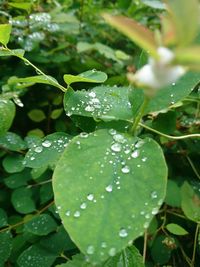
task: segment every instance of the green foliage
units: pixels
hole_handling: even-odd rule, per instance
[[[0,29],[0,59],[1,63],[0,86],[0,267],[125,267],[182,266],[196,267],[200,261],[199,243],[200,203],[200,176],[199,161],[200,147],[199,120],[200,116],[199,73],[199,49],[198,0],[179,0],[99,1],[64,0],[60,1],[12,1],[2,0],[1,4]],[[141,75],[150,82],[139,89],[133,82],[136,74],[146,66],[152,71],[159,86],[153,91],[148,75]],[[186,73],[179,78],[170,80],[178,66]],[[101,14],[116,28],[121,32],[118,32],[106,23]],[[159,54],[159,50],[164,48],[164,54]]]

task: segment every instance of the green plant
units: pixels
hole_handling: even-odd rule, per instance
[[[183,155],[192,169],[193,176],[200,177],[191,157],[196,153],[195,145],[199,145],[199,141],[191,144],[186,138],[200,138],[195,122],[185,129],[175,127],[178,117],[180,125],[185,116],[190,119],[194,111],[194,103],[199,108],[198,91],[190,95],[191,91],[199,83],[199,74],[189,71],[199,69],[199,59],[194,52],[199,51],[199,46],[189,47],[198,34],[198,2],[194,0],[188,4],[184,0],[181,12],[185,12],[182,22],[183,14],[179,14],[180,1],[167,1],[169,11],[163,18],[164,35],[157,34],[158,46],[152,33],[126,18],[104,15],[105,19],[136,42],[151,55],[149,62],[134,74],[128,74],[129,82],[142,86],[143,90],[130,86],[111,86],[107,84],[93,87],[93,84],[104,83],[108,79],[105,72],[94,70],[84,71],[77,75],[65,74],[63,79],[68,86],[64,86],[54,78],[44,72],[24,56],[24,51],[20,49],[9,49],[7,45],[12,27],[8,24],[0,25],[0,41],[3,45],[0,50],[0,57],[13,56],[18,58],[35,70],[38,75],[21,78],[15,76],[11,77],[3,88],[0,101],[1,125],[0,145],[2,149],[2,167],[7,174],[4,178],[4,184],[12,191],[11,198],[12,205],[19,215],[10,216],[8,223],[6,213],[2,208],[0,237],[3,247],[0,263],[4,264],[11,254],[12,264],[17,258],[17,266],[77,266],[145,266],[152,266],[146,255],[149,246],[152,261],[156,264],[167,264],[175,251],[179,249],[183,256],[184,260],[174,258],[177,266],[186,261],[191,266],[195,266],[200,215],[199,181],[185,177],[174,179],[172,175],[179,176],[170,157]],[[15,115],[15,108],[11,99],[21,106],[20,98],[27,88],[36,84],[44,84],[56,87],[64,93],[64,110],[78,128],[74,130],[72,125],[69,131],[57,131],[40,138],[43,133],[36,131],[37,135],[27,136],[24,140],[16,134],[8,131]],[[129,56],[121,51],[116,53],[98,42],[91,44],[80,41],[76,48],[82,51],[99,49],[105,57],[110,57],[122,67],[123,61],[118,54],[125,60],[130,60]],[[190,259],[180,242],[181,237],[187,235],[190,227],[192,232],[195,225],[194,242]],[[43,110],[34,108],[27,114],[31,120],[38,123],[44,121],[46,116]],[[51,119],[59,119],[63,110],[59,107],[50,113]],[[92,84],[87,90],[75,90],[75,83]],[[193,21],[186,15],[188,7],[194,11]],[[143,260],[135,246],[141,249],[141,239],[143,244]],[[189,228],[182,220],[190,219],[193,223]],[[77,253],[77,247],[83,254],[73,256],[72,261],[68,258]],[[12,232],[14,228],[15,234],[12,253]],[[186,24],[188,28],[188,35],[182,34]],[[62,104],[58,97],[54,99],[54,103]],[[168,170],[164,154],[170,167],[168,180]],[[197,122],[199,111],[195,109]],[[58,223],[60,215],[63,224]],[[68,255],[63,254],[67,249]],[[184,149],[188,151],[185,156]]]

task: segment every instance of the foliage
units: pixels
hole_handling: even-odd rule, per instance
[[[61,0],[57,1],[12,1],[2,0],[0,15],[0,57],[2,69],[0,83],[0,155],[1,159],[0,178],[0,266],[27,267],[93,267],[108,267],[197,266],[200,260],[199,235],[200,213],[200,173],[198,162],[200,148],[199,133],[200,100],[199,95],[199,49],[198,0],[188,1],[172,0],[104,1]],[[108,25],[106,21],[119,30],[119,32]]]

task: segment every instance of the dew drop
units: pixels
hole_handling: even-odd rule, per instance
[[[96,97],[96,93],[94,92],[90,92],[89,95],[90,97],[95,98]]]
[[[157,196],[157,192],[155,191],[154,190],[151,194],[151,198],[154,199],[155,199],[159,196]]]
[[[109,256],[115,256],[116,252],[116,249],[114,248],[110,248],[109,253],[108,251]]]
[[[70,211],[66,211],[65,215],[68,216],[70,216]]]
[[[51,146],[52,143],[48,140],[44,140],[46,141],[42,142],[42,146],[47,147],[47,148]]]
[[[107,246],[106,242],[102,242],[101,245],[102,248],[106,248]]]
[[[88,136],[88,133],[84,132],[82,132],[81,134],[80,132],[80,137],[85,138],[89,137]]]
[[[128,235],[127,231],[125,230],[127,229],[122,228],[119,232],[119,236],[123,238],[127,237]]]
[[[37,153],[41,153],[43,149],[42,147],[36,147],[34,151]]]
[[[120,152],[121,150],[121,144],[117,143],[115,143],[111,146],[111,150],[113,150],[115,152]]]
[[[87,250],[87,254],[91,255],[92,254],[94,253],[94,248],[91,244],[90,246],[88,246]]]
[[[111,185],[109,185],[104,189],[108,192],[112,192],[113,188],[113,186]]]
[[[149,226],[149,222],[145,222],[143,226],[146,230]]]
[[[139,140],[141,141],[138,141],[135,145],[136,148],[139,148],[143,146],[144,142],[145,141]]]
[[[137,150],[135,150],[131,155],[132,158],[137,158],[139,155],[139,151]]]
[[[109,132],[111,135],[115,135],[116,134],[116,130],[114,129],[110,129]]]
[[[124,173],[129,173],[130,171],[130,170],[129,166],[126,165],[120,170]]]
[[[156,215],[158,213],[159,209],[158,207],[154,208],[153,208],[151,213],[153,214],[151,215]]]
[[[75,211],[74,216],[76,218],[80,217],[80,211]]]
[[[126,140],[123,135],[119,134],[115,134],[114,136],[113,134],[113,139],[118,142],[120,143],[124,143]]]
[[[80,206],[81,209],[86,209],[87,205],[86,203],[82,203]]]
[[[143,160],[141,161],[145,162],[147,159],[147,157],[145,157],[141,159]]]
[[[88,194],[87,198],[90,202],[91,201],[94,199],[94,195],[92,194]]]

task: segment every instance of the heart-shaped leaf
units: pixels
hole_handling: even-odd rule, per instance
[[[141,235],[148,226],[154,215],[158,212],[159,208],[163,201],[165,196],[167,177],[167,168],[162,151],[158,144],[149,138],[143,140],[139,138],[124,134],[119,133],[112,129],[108,130],[103,129],[90,134],[83,133],[76,137],[71,141],[61,157],[56,167],[53,177],[53,185],[56,205],[64,225],[73,240],[83,253],[88,255],[89,259],[93,262],[100,262],[106,260],[109,256],[113,256],[127,246],[129,242]]]

